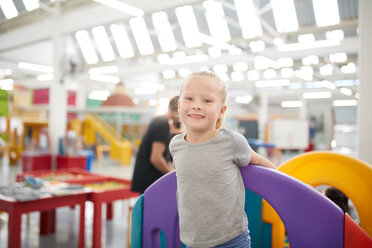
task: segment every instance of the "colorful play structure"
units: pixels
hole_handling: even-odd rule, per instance
[[[246,190],[246,212],[248,216],[250,233],[252,240],[252,248],[259,247],[283,247],[285,231],[287,232],[290,247],[344,248],[361,247],[372,247],[372,180],[372,167],[360,160],[347,156],[330,152],[319,152],[306,153],[292,159],[279,167],[279,171],[270,170],[260,166],[252,165],[240,169]],[[170,247],[185,247],[179,240],[179,232],[176,193],[176,176],[173,172],[164,176],[146,190],[137,201],[132,211],[132,223],[131,248]],[[330,185],[344,192],[354,204],[360,219],[360,226],[355,223],[348,214],[344,214],[338,206],[312,187],[320,185]]]
[[[118,160],[120,164],[125,165],[129,165],[131,161],[132,153],[132,146],[130,142],[126,139],[121,136],[113,127],[103,120],[97,115],[87,115],[83,121],[83,132],[84,140],[85,144],[90,145],[94,145],[96,142],[96,134],[101,135],[105,140],[109,142],[110,146],[110,158],[114,160]]]

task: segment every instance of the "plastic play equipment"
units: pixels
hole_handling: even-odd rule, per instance
[[[303,248],[310,247],[326,248],[331,247],[371,247],[372,239],[346,215],[330,200],[308,185],[281,172],[270,170],[259,166],[251,165],[240,169],[246,189],[254,192],[266,199],[279,215],[285,224],[291,247],[299,247]],[[132,222],[132,248],[149,247],[181,247],[179,236],[176,194],[176,180],[175,171],[164,176],[146,190],[136,203],[133,209]],[[362,246],[354,246],[357,244]]]
[[[85,143],[89,145],[95,145],[96,133],[100,134],[102,137],[110,143],[110,155],[111,159],[118,160],[120,164],[125,165],[129,165],[131,161],[132,151],[131,147],[131,143],[127,140],[121,137],[121,135],[112,127],[96,115],[87,115],[84,120],[83,125],[83,132],[85,139]]]
[[[360,226],[372,237],[372,179],[372,166],[358,159],[348,156],[332,152],[324,151],[317,151],[315,152],[311,152],[295,157],[279,167],[279,170],[298,179],[303,182],[312,186],[329,185],[341,190],[353,203],[358,213],[360,220]]]

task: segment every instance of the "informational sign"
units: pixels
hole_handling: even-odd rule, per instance
[[[306,149],[309,144],[309,121],[301,119],[275,119],[270,121],[269,128],[269,142],[275,144],[275,147],[281,149]]]

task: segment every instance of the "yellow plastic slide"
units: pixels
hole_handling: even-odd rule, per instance
[[[110,158],[114,160],[118,160],[120,164],[125,165],[129,165],[131,161],[132,152],[131,143],[127,140],[121,137],[121,135],[111,126],[103,120],[97,115],[87,115],[83,123],[83,132],[85,139],[85,143],[89,145],[95,145],[96,133],[100,134],[104,139],[110,143]]]

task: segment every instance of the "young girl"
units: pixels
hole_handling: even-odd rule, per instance
[[[188,77],[182,84],[180,90],[180,98],[178,102],[178,110],[180,118],[186,129],[186,133],[175,135],[170,144],[170,150],[176,170],[177,182],[177,194],[181,241],[189,247],[250,247],[250,240],[247,217],[244,210],[245,198],[245,190],[238,166],[246,166],[250,163],[262,165],[271,168],[275,168],[269,161],[256,153],[251,149],[246,140],[241,134],[222,128],[222,120],[226,110],[225,102],[226,96],[226,88],[221,79],[211,72],[197,72]]]

